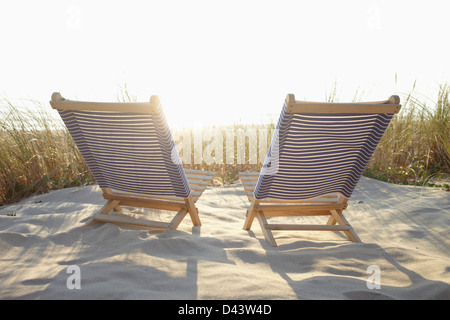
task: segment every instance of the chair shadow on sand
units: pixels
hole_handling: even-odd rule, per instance
[[[57,240],[59,245],[73,248],[73,254],[70,260],[68,256],[62,257],[54,269],[60,270],[55,274],[24,280],[19,284],[26,286],[36,286],[40,289],[21,296],[21,299],[83,299],[108,300],[135,299],[158,300],[164,299],[185,300],[194,300],[199,298],[198,287],[199,278],[198,265],[199,261],[211,261],[223,264],[235,264],[227,258],[224,250],[216,250],[214,254],[209,253],[203,254],[197,238],[200,237],[210,243],[216,241],[217,245],[212,244],[215,249],[221,246],[218,240],[201,236],[201,227],[192,227],[192,232],[187,232],[180,230],[172,230],[167,233],[158,234],[154,238],[154,233],[130,228],[123,232],[119,231],[120,226],[109,224],[100,224],[96,226],[83,226],[73,229],[66,235]],[[80,291],[75,288],[69,289],[75,273],[71,273],[68,266],[78,266],[80,271]],[[94,249],[88,243],[96,231],[104,236],[99,245],[107,245],[104,250]],[[132,243],[124,241],[123,236],[127,239],[136,238]],[[42,247],[43,252],[48,250]]]
[[[104,250],[103,254],[91,251],[88,245],[78,251],[75,245],[72,260],[61,259],[55,267],[59,271],[55,274],[21,281],[21,285],[44,288],[21,296],[21,299],[163,299],[197,300],[200,295],[198,291],[199,277],[198,262],[206,260],[221,264],[236,264],[229,260],[224,249],[217,251],[213,257],[210,253],[202,255],[199,247],[187,253],[183,249],[192,245],[185,239],[200,236],[199,227],[193,227],[193,234],[183,238],[183,231],[174,231],[169,235],[172,251],[164,244],[164,236],[150,240],[142,239],[138,248],[128,245],[129,252],[123,256],[124,248]],[[404,299],[450,299],[450,285],[446,282],[427,279],[416,272],[403,266],[395,257],[377,244],[369,243],[356,244],[325,241],[320,242],[300,240],[281,245],[275,249],[262,239],[258,239],[266,253],[264,260],[276,274],[287,283],[295,294],[296,299],[336,299],[367,300]],[[381,274],[380,289],[369,289],[367,285],[370,274],[366,272],[369,265],[380,263]],[[81,273],[81,290],[69,289],[67,284],[72,274],[67,272],[70,265],[79,265]],[[396,273],[394,277],[402,282],[391,285],[392,277],[385,281],[384,272]],[[361,257],[360,250],[354,250],[354,246],[365,247],[367,254]],[[243,262],[254,263],[245,253],[241,258]],[[149,265],[148,260],[161,260],[161,265]],[[136,263],[136,254],[144,261]],[[71,245],[84,241],[77,238]],[[427,296],[417,295],[421,289]],[[73,230],[82,238],[83,232]],[[174,247],[173,239],[180,236]],[[206,241],[220,241],[207,237]],[[106,223],[98,228],[109,228]],[[118,234],[111,229],[111,236]],[[163,265],[165,260],[170,260],[169,264]],[[252,231],[248,231],[251,237],[255,236]],[[214,248],[220,248],[220,242]]]
[[[278,274],[293,290],[297,299],[339,299],[362,300],[431,299],[446,300],[450,299],[450,285],[443,281],[431,280],[402,265],[395,256],[395,252],[391,254],[375,243],[349,243],[344,236],[340,235],[343,242],[337,241],[318,241],[300,240],[281,245],[274,249],[263,239],[254,235],[253,231],[248,231],[250,236],[257,238],[266,251],[267,261],[274,273]],[[374,286],[372,269],[368,269],[371,265],[379,269],[379,287]],[[366,252],[362,257],[360,249],[354,250],[355,246],[364,248]],[[385,276],[388,272],[391,276]],[[402,253],[398,252],[401,258]],[[424,295],[420,296],[421,291]]]

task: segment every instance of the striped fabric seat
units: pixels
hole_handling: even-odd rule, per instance
[[[271,198],[289,200],[300,200],[312,198],[332,193],[340,193],[349,198],[377,146],[393,115],[385,114],[336,114],[332,116],[325,114],[285,114],[286,103],[283,108],[275,136],[262,170],[255,192],[255,199]],[[274,154],[272,146],[278,144],[278,151]],[[274,162],[276,168],[271,167]]]
[[[324,198],[333,199],[339,210],[327,210],[332,217],[326,230],[336,230],[330,225],[340,221],[344,222],[343,217],[335,218],[343,209],[342,204],[347,202],[393,116],[400,108],[398,96],[392,96],[389,100],[380,102],[346,104],[305,102],[295,101],[294,95],[287,95],[265,162],[257,180],[255,180],[255,175],[243,174],[242,181],[251,201],[251,210],[248,214],[244,228],[248,230],[255,215],[265,224],[265,215],[258,216],[266,209],[257,203],[278,202],[302,203],[302,207],[294,206],[279,208],[281,210],[301,209],[301,215],[305,215],[305,203],[324,202]],[[348,232],[349,239],[357,241],[356,233]],[[274,245],[275,243],[270,233],[266,238]],[[343,228],[346,232],[349,226],[346,221]],[[328,200],[326,206],[331,205]],[[314,210],[321,210],[318,206]]]
[[[54,93],[50,103],[59,113],[85,161],[103,192],[103,197],[108,200],[104,208],[93,217],[92,221],[111,222],[160,229],[175,229],[186,214],[190,214],[194,225],[200,225],[200,220],[194,204],[214,176],[215,172],[207,172],[189,169],[189,177],[187,177],[176,149],[158,97],[153,95],[149,103],[108,103],[73,101],[64,99],[59,93]],[[127,205],[178,211],[174,219],[169,223],[150,221],[132,221],[119,217],[105,216],[112,210],[121,211],[120,205]]]
[[[189,197],[189,187],[169,130],[167,126],[161,106],[158,106],[155,113],[147,114],[66,110],[58,110],[69,131],[98,184],[102,188],[109,188],[127,192],[138,193],[150,195]]]

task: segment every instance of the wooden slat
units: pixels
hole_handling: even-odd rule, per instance
[[[204,185],[206,186],[210,183],[211,179],[207,180],[193,179],[187,178],[189,186],[190,185],[196,186],[198,185],[202,186]]]
[[[212,180],[212,179],[215,175],[214,176],[210,175],[206,175],[206,174],[203,175],[199,174],[195,174],[189,173],[185,175],[188,180],[206,180],[204,181]]]
[[[258,205],[257,210],[266,212],[275,211],[279,212],[286,211],[313,211],[334,210],[342,210],[346,209],[347,205],[348,204],[333,204],[315,205],[311,205],[306,204],[302,205]]]
[[[393,95],[389,97],[389,99],[382,101],[378,101],[364,102],[364,104],[369,104],[373,105],[374,104],[378,105],[383,104],[400,104],[400,97],[397,95]],[[297,103],[311,103],[311,101],[299,101],[295,99],[295,95],[293,94],[287,94],[286,98],[285,99],[286,104]]]
[[[184,169],[185,173],[188,174],[206,175],[210,176],[214,176],[218,173],[211,171],[207,171],[191,169]]]
[[[251,181],[258,181],[259,177],[259,173],[258,173],[254,175],[245,175],[239,174],[239,178],[242,180]]]
[[[239,172],[239,175],[243,177],[259,177],[260,173],[258,172]]]
[[[239,177],[242,182],[244,183],[244,181],[249,184],[252,183],[256,184],[259,178],[259,174],[258,176],[244,176],[240,175]]]
[[[161,200],[175,202],[184,202],[184,198],[180,197],[162,196],[155,196],[140,194],[132,194],[120,192],[113,192],[113,194],[120,196],[124,196],[129,197],[146,199],[153,200],[151,199],[157,200]],[[203,192],[199,192],[202,190],[191,190],[191,195],[192,193],[193,198],[199,198]]]
[[[338,201],[339,197],[337,195],[333,194],[331,195],[325,195],[314,198],[299,200],[290,200],[267,198],[261,200],[261,202],[266,202],[280,204],[282,203],[287,204],[293,204],[298,203],[296,204],[307,203],[319,203],[323,204],[338,203]]]
[[[134,194],[119,192],[114,191],[113,194],[115,195],[129,197],[135,198],[139,198],[153,200],[162,200],[166,201],[179,202],[184,203],[184,198],[180,197],[162,196],[155,196],[140,194]]]
[[[156,109],[159,105],[159,99],[156,95],[151,97],[151,102],[96,102],[76,101],[64,99],[59,93],[53,93],[50,103],[53,109],[64,110],[74,110],[112,112],[142,113],[145,114],[155,113]]]
[[[187,209],[187,205],[184,203],[151,199],[138,198],[123,196],[112,194],[103,194],[103,197],[108,200],[120,200],[120,205],[127,206],[133,206],[166,210],[177,211],[183,208]]]
[[[185,173],[191,190],[192,198],[194,204],[198,200],[205,190],[209,185],[212,179],[216,176],[216,172],[189,169],[185,169]]]
[[[291,200],[273,199],[269,198],[263,199],[260,200],[261,203],[292,203],[307,203],[314,204],[312,203],[319,204],[323,204],[336,203],[337,198],[317,198],[301,200]],[[253,192],[246,192],[248,198],[250,202],[253,200]]]
[[[350,226],[342,225],[309,225],[303,224],[305,225],[295,224],[267,224],[264,226],[268,229],[273,230],[288,230],[321,231],[346,231],[350,230]]]
[[[336,203],[338,199],[334,197],[332,198],[319,197],[317,198],[301,200],[291,200],[273,199],[269,198],[263,199],[260,200],[260,203],[278,203],[291,204],[300,203],[319,204],[323,204]],[[253,192],[246,192],[248,198],[250,202],[253,200]]]
[[[193,193],[193,195],[199,196],[201,195],[208,185],[206,184],[204,185],[190,185],[191,193]]]
[[[286,112],[289,113],[341,113],[364,114],[384,114],[382,113],[391,114],[398,113],[401,107],[400,102],[400,98],[397,96],[391,96],[388,100],[384,101],[356,103],[342,103],[320,102],[300,101],[296,101],[293,94],[288,94],[285,101],[287,105]]]
[[[287,113],[318,113],[322,114],[327,113],[339,113],[362,114],[394,114],[399,112],[401,106],[388,104],[384,105],[375,105],[360,103],[351,104],[339,103],[297,103],[293,104],[289,104],[286,110]]]
[[[190,183],[190,187],[192,196],[196,197],[200,197],[204,191],[208,186],[210,184],[200,185],[191,185]]]
[[[205,189],[206,189],[208,185],[199,186],[191,185],[190,184],[192,198],[195,203],[200,197],[203,193]]]
[[[198,192],[200,194],[193,194],[193,199],[195,203],[207,187],[211,182],[212,179],[216,176],[216,172],[196,170],[190,169],[185,169],[185,172],[187,180],[191,190],[195,192]]]
[[[290,211],[264,211],[265,216],[268,217],[275,217],[294,216],[322,216],[331,215],[330,211],[328,210],[305,211],[299,211],[294,210]]]
[[[239,177],[244,187],[244,189],[248,198],[249,202],[252,202],[254,190],[257,184],[259,177],[259,173],[257,172],[239,172]]]

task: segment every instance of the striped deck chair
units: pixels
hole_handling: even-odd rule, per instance
[[[342,231],[350,241],[360,242],[360,240],[342,213],[347,207],[347,202],[393,116],[401,108],[399,96],[391,96],[387,101],[364,103],[325,103],[296,101],[294,95],[288,93],[265,161],[260,173],[240,173],[240,178],[247,193],[250,204],[244,225],[244,230],[249,230],[256,216],[266,240],[273,246],[277,246],[271,230],[301,230]],[[329,216],[328,221],[322,225],[312,224],[282,224],[268,223],[270,217],[291,216],[318,216],[320,215]]]
[[[59,113],[98,184],[103,192],[103,196],[107,201],[103,208],[90,219],[90,223],[99,222],[107,222],[153,229],[161,231],[169,229],[176,229],[188,212],[194,226],[199,226],[201,223],[195,203],[215,175],[215,172],[184,170],[177,152],[158,97],[152,95],[150,102],[110,103],[74,101],[65,99],[57,92],[52,95],[50,103]],[[177,212],[170,222],[154,221],[146,219],[134,219],[125,215],[107,215],[113,211],[122,211],[121,206],[143,207]]]

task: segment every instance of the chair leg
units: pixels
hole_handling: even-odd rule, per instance
[[[331,210],[331,215],[330,220],[332,216],[336,222],[340,225],[346,225],[351,227],[348,231],[343,231],[344,233],[350,241],[358,243],[362,241],[360,239],[357,235],[344,216],[341,210]]]
[[[201,226],[201,222],[198,214],[198,210],[195,206],[195,204],[191,196],[191,194],[189,197],[185,199],[185,200],[188,205],[188,212],[191,218],[192,222],[194,226]]]
[[[253,199],[251,203],[250,207],[247,212],[246,217],[246,218],[243,229],[246,230],[250,230],[252,225],[252,223],[256,215],[256,210],[255,208],[258,204],[260,202],[255,199]]]
[[[187,214],[187,210],[185,209],[180,209],[172,220],[168,229],[173,230],[175,230],[176,229]]]
[[[99,214],[105,215],[109,214],[112,210],[118,207],[120,208],[119,203],[121,202],[117,200],[108,200],[106,204],[95,214],[88,220],[87,225],[91,225],[95,223],[95,216]]]
[[[335,225],[337,222],[335,218],[334,218],[332,214],[330,214],[330,216],[326,224],[327,225]]]
[[[272,246],[277,248],[277,244],[273,236],[272,231],[266,228],[267,224],[268,224],[267,220],[262,211],[258,211],[256,215],[257,218],[261,227],[261,229],[267,242]]]

